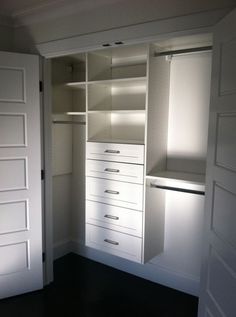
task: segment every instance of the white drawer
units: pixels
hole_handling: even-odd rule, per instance
[[[100,226],[121,232],[140,237],[142,237],[142,219],[143,213],[139,211],[136,211],[115,206],[112,206],[100,203],[87,200],[86,203],[86,223]]]
[[[134,183],[143,184],[143,165],[130,164],[111,162],[105,161],[91,160],[87,160],[86,163],[86,175],[89,176],[109,179]]]
[[[142,239],[137,237],[132,236],[95,226],[86,223],[86,245],[93,248],[118,256],[137,262],[141,263],[141,257]]]
[[[140,164],[144,164],[144,145],[124,144],[109,143],[87,142],[86,147],[86,159],[91,159],[113,161],[128,163]]]
[[[90,177],[86,177],[86,199],[104,203],[117,206],[128,208],[143,211],[143,185],[127,183],[116,181],[102,179]]]

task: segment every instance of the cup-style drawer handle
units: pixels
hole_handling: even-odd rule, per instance
[[[110,190],[105,190],[104,193],[113,194],[117,195],[120,193],[118,191]]]
[[[107,218],[115,220],[119,220],[119,217],[107,214],[103,216],[106,218]]]
[[[118,154],[121,152],[118,150],[110,150],[108,149],[104,151],[105,153]]]
[[[115,241],[108,239],[104,239],[104,242],[115,245],[119,245],[119,243]]]
[[[121,171],[119,169],[105,168],[104,171],[109,172],[118,173]]]

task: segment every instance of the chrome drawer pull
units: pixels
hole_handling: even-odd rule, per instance
[[[119,173],[121,171],[119,169],[105,168],[104,171],[109,172]]]
[[[115,241],[107,239],[104,239],[104,242],[115,245],[119,245],[119,243]]]
[[[103,152],[107,153],[118,154],[121,152],[118,150],[110,150],[108,149]]]
[[[120,193],[117,191],[109,190],[105,190],[104,193],[113,194],[117,195]]]
[[[106,218],[107,218],[115,220],[119,220],[119,217],[107,214],[103,216]]]

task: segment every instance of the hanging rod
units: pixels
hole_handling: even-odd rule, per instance
[[[201,195],[205,195],[205,192],[203,191],[194,190],[181,188],[175,187],[165,186],[153,184],[151,182],[150,187],[155,188],[167,190],[181,192],[194,194]]]
[[[51,121],[54,123],[52,124],[75,124],[82,125],[86,125],[86,122],[82,122],[70,121],[64,121],[60,120],[62,121],[56,120]]]
[[[154,55],[155,57],[162,56],[167,56],[183,54],[190,53],[199,52],[210,51],[212,50],[212,46],[203,46],[205,47],[200,47],[184,49],[177,50],[167,51],[156,53]]]

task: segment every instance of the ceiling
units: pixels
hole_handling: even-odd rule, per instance
[[[58,2],[63,0],[1,0],[0,5],[0,13],[1,15],[10,16],[14,16],[18,14],[19,12],[31,10],[34,8],[36,8],[47,5],[53,3]]]
[[[4,16],[13,17],[13,18],[18,16],[25,15],[33,13],[44,10],[56,9],[59,7],[76,6],[81,8],[81,10],[88,9],[95,7],[101,6],[105,4],[110,4],[121,1],[123,0],[0,0],[0,15]]]
[[[16,24],[22,21],[29,19],[29,17],[33,17],[35,21],[36,16],[40,18],[43,16],[53,17],[55,18],[56,14],[63,15],[73,14],[76,12],[84,13],[82,12],[89,10],[94,11],[95,9],[102,8],[106,11],[106,8],[121,4],[124,9],[127,7],[133,6],[133,9],[144,6],[142,10],[146,11],[148,7],[153,8],[155,12],[167,11],[171,13],[173,7],[179,7],[179,11],[187,9],[188,13],[196,11],[205,11],[225,8],[229,6],[235,5],[235,0],[0,0],[0,17],[12,19]],[[123,14],[127,13],[125,9]]]

